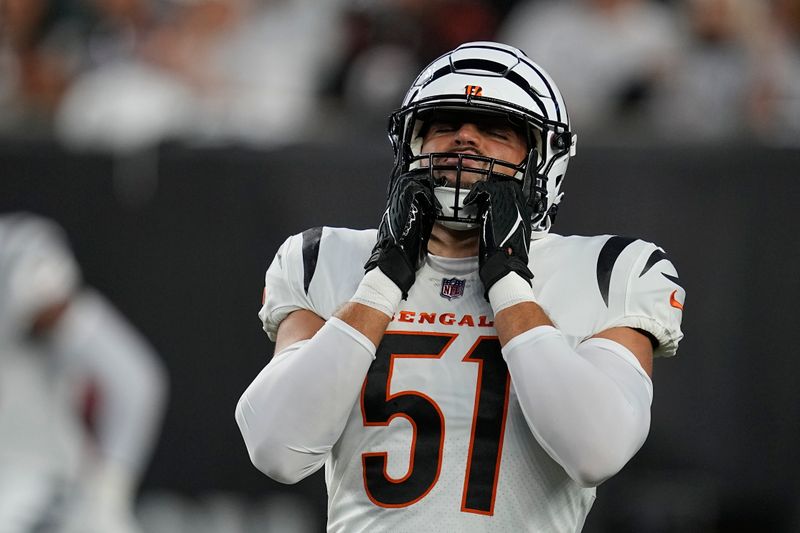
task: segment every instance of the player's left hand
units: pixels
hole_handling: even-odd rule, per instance
[[[487,300],[489,289],[509,272],[515,272],[529,282],[534,277],[528,266],[528,256],[531,234],[531,209],[519,183],[515,181],[482,181],[475,184],[464,201],[465,205],[477,204],[482,222],[479,257],[479,274],[483,283]]]

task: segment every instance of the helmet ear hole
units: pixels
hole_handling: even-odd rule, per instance
[[[551,139],[551,148],[556,151],[562,151],[566,149],[570,146],[571,142],[571,135],[568,131],[560,134],[553,135]]]

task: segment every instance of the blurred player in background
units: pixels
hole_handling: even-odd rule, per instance
[[[649,431],[653,357],[676,354],[684,296],[675,269],[662,249],[644,240],[615,236],[567,237],[549,233],[561,196],[563,178],[577,142],[562,97],[552,79],[520,50],[498,43],[468,43],[434,61],[416,79],[389,125],[396,158],[386,208],[377,231],[319,227],[287,239],[266,273],[265,301],[260,314],[266,331],[276,342],[276,354],[241,397],[235,414],[253,463],[276,481],[294,483],[326,465],[329,532],[493,531],[579,532],[595,498],[595,487],[618,472],[642,446]]]
[[[139,533],[132,511],[136,490],[156,438],[166,402],[167,375],[154,351],[106,299],[81,283],[79,268],[60,227],[48,220],[25,212],[0,215],[0,533]]]

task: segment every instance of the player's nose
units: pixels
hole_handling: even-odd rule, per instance
[[[476,146],[480,143],[481,135],[479,128],[475,124],[469,123],[462,123],[455,132],[454,140],[457,146]]]

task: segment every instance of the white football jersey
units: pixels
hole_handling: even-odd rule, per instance
[[[4,343],[0,349],[0,433],[3,437],[0,441],[0,472],[4,465],[28,465],[33,471],[44,472],[55,481],[69,481],[76,473],[84,433],[75,414],[73,384],[62,376],[61,362],[52,358],[46,349],[31,343],[14,345]]]
[[[66,244],[62,230],[52,222],[29,213],[15,213],[0,216],[0,436],[0,471],[4,471],[3,465],[26,465],[33,472],[44,472],[56,481],[74,475],[83,434],[73,413],[72,386],[63,377],[63,362],[50,355],[50,348],[44,340],[34,341],[28,335],[35,315],[39,310],[66,299],[78,283],[79,269]]]
[[[325,466],[329,503],[328,530],[337,532],[380,531],[522,531],[575,532],[581,529],[595,496],[594,488],[582,488],[538,445],[523,416],[493,326],[493,312],[485,299],[476,258],[457,259],[429,256],[384,336],[350,417]],[[655,355],[672,356],[681,337],[680,323],[684,292],[677,282],[677,273],[661,248],[640,240],[611,236],[567,237],[551,234],[532,242],[530,267],[534,274],[534,293],[543,308],[573,346],[601,331],[619,325],[645,330],[659,342]],[[259,316],[273,341],[281,320],[296,309],[309,309],[326,320],[355,293],[376,238],[376,230],[359,231],[324,227],[312,229],[289,238],[279,250],[266,275],[265,302]]]

